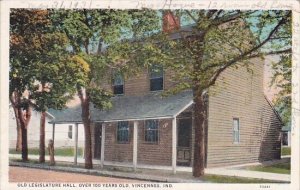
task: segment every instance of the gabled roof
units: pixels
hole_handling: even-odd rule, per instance
[[[91,120],[94,122],[110,122],[114,121],[135,120],[141,120],[161,118],[172,118],[176,116],[186,108],[193,104],[192,91],[186,91],[177,94],[165,97],[161,97],[161,93],[152,93],[142,96],[116,96],[112,98],[113,107],[108,110],[101,110],[97,109],[92,105],[90,106],[91,116]],[[48,110],[55,118],[51,123],[82,123],[81,114],[81,107],[80,105],[68,108],[63,110]]]
[[[278,119],[281,123],[282,127],[284,125],[282,119],[280,115],[275,108],[271,102],[267,97],[264,93],[264,95],[265,99],[272,109]]]

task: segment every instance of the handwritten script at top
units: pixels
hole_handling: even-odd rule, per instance
[[[121,9],[130,8],[143,9],[141,8],[158,9],[279,9],[294,10],[299,9],[299,6],[296,6],[296,1],[267,1],[263,0],[259,1],[242,1],[238,0],[232,1],[217,1],[219,0],[211,1],[182,1],[170,0],[160,1],[156,0],[152,1],[132,0],[105,0],[101,1],[93,0],[82,1],[72,0],[57,0],[53,1],[47,1],[31,3],[29,2],[23,2],[28,4],[27,8],[40,8],[44,9],[49,8],[79,9],[88,8],[117,8]]]

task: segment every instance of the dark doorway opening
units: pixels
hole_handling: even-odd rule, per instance
[[[101,147],[102,131],[102,125],[100,123],[96,123],[95,126],[95,131],[94,135],[95,139],[94,152],[94,157],[95,159],[99,159],[100,161],[101,155]]]
[[[191,162],[191,145],[192,125],[192,118],[181,118],[183,119],[178,119],[177,131],[178,131],[177,151],[177,165],[180,166],[190,166]]]

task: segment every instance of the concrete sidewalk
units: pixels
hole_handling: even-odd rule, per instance
[[[136,173],[132,171],[132,167],[130,163],[123,163],[122,168],[123,166],[124,171],[115,171],[116,163],[105,162],[105,169],[100,169],[100,160],[93,160],[94,166],[99,169],[88,170],[72,165],[74,158],[70,157],[55,156],[55,160],[58,162],[64,162],[68,163],[71,167],[65,166],[54,166],[50,167],[45,164],[34,164],[30,163],[14,162],[10,161],[10,164],[14,166],[30,167],[35,168],[50,169],[59,171],[74,172],[100,175],[136,179],[165,182],[181,182],[198,183],[203,181],[196,179],[192,177],[192,167],[177,167],[177,171],[178,171],[176,175],[170,175],[172,168],[167,166],[164,167],[160,166],[140,166],[139,170]],[[209,168],[205,169],[205,174],[220,175],[225,176],[240,177],[271,180],[274,181],[286,182],[290,182],[291,178],[290,175],[284,174],[271,173],[255,171],[247,170],[244,168],[250,166],[257,165],[259,163],[252,163],[246,164],[233,166],[229,167]],[[275,161],[269,161],[258,165],[260,165],[268,165],[290,161],[287,158],[279,160]],[[16,155],[10,154],[9,158],[20,159],[20,155]],[[38,155],[29,155],[29,159],[38,160]],[[84,158],[78,158],[77,160],[78,164],[84,164]],[[49,160],[49,156],[46,156],[46,160]],[[161,174],[158,177],[157,173]],[[151,167],[152,171],[148,169]]]
[[[104,168],[104,169],[97,168],[93,169],[86,169],[77,167],[59,166],[49,166],[46,164],[39,164],[27,163],[10,161],[10,166],[28,167],[29,168],[43,169],[55,171],[77,173],[93,175],[96,175],[108,177],[112,177],[123,178],[140,180],[152,182],[178,183],[203,183],[203,181],[199,179],[195,178],[194,178],[190,175],[184,175],[180,174],[178,175],[174,175],[169,172],[167,173],[168,172],[159,171],[159,176],[157,171],[148,173],[148,172],[144,173],[138,172],[140,171],[135,172],[113,171],[108,170]]]

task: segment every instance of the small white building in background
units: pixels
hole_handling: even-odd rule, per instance
[[[73,124],[63,123],[65,124],[55,124],[54,144],[55,148],[65,148],[69,147],[74,148],[75,142],[75,125]],[[39,148],[40,128],[40,113],[32,109],[32,115],[28,127],[28,148]],[[17,126],[14,112],[12,107],[10,105],[9,114],[9,149],[16,149],[17,133]],[[53,138],[53,125],[49,123],[53,118],[51,114],[47,112],[46,118],[45,135],[45,142],[47,147],[49,140]],[[84,145],[84,129],[82,124],[78,124],[78,147],[83,149]]]

